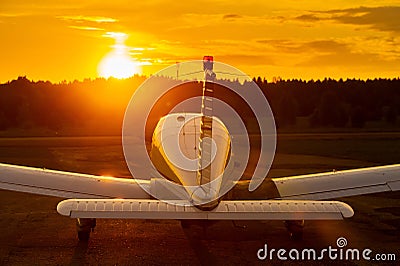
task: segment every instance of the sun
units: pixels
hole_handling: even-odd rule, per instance
[[[121,79],[130,77],[141,72],[140,66],[139,66],[138,62],[134,61],[129,55],[123,54],[119,54],[112,52],[105,56],[99,64],[98,71],[100,76],[106,78],[112,77]]]
[[[130,56],[128,47],[124,43],[128,35],[124,33],[109,32],[103,36],[108,37],[115,39],[116,44],[112,46],[113,50],[104,57],[101,61],[98,66],[98,72],[101,77],[107,78],[112,77],[121,79],[130,77],[136,74],[140,74],[141,72],[140,64]]]

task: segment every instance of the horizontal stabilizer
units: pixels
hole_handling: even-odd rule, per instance
[[[170,204],[156,200],[120,199],[104,199],[100,200],[90,199],[70,199],[60,202],[57,207],[57,211],[61,214],[73,218],[120,218],[143,219],[191,219],[214,220],[322,220],[338,220],[353,216],[354,213],[351,207],[344,203],[336,201],[295,201],[291,200],[233,201],[221,201],[219,205],[212,211],[203,211],[191,206],[176,205]]]

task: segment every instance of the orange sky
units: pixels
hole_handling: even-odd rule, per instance
[[[348,1],[344,0],[322,1],[299,1],[291,0],[269,1],[237,1],[227,0],[193,1],[171,1],[151,0],[147,1],[97,0],[84,1],[22,0],[2,0],[0,4],[0,59],[0,83],[24,75],[33,80],[49,80],[54,82],[97,77],[99,64],[105,56],[115,53],[118,33],[124,35],[122,50],[141,67],[143,73],[148,75],[177,61],[200,59],[207,54],[214,55],[215,60],[230,64],[253,76],[293,78],[314,79],[327,77],[338,78],[353,78],[398,77],[400,70],[400,1]]]

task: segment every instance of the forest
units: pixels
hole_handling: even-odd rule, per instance
[[[47,81],[31,81],[24,76],[0,85],[0,134],[5,135],[57,135],[116,135],[121,134],[122,121],[127,104],[138,86],[147,78],[137,75],[130,78],[121,80],[110,78],[86,79],[82,81],[64,82],[53,84]],[[337,131],[362,130],[391,131],[400,129],[399,115],[400,111],[400,79],[384,79],[362,80],[351,79],[343,80],[335,80],[327,78],[323,80],[275,80],[271,82],[259,77],[253,79],[259,86],[271,105],[279,132]],[[195,87],[201,89],[199,85]]]

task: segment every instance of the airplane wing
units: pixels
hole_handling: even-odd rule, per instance
[[[393,191],[400,190],[400,164],[356,169],[352,170],[336,171],[326,173],[314,174],[280,178],[273,178],[272,180],[278,191],[281,199],[302,200],[322,200],[373,193]]]
[[[150,181],[144,180],[140,181],[136,180],[74,173],[37,168],[4,164],[0,163],[0,189],[4,189],[43,195],[55,196],[63,198],[138,198],[140,199],[149,198],[148,194],[140,186],[150,186]],[[280,199],[307,200],[322,200],[380,192],[400,190],[400,164],[392,165],[322,173],[279,178],[273,178],[272,181],[278,190]]]
[[[149,196],[141,187],[138,182],[142,182],[141,185],[150,185],[150,182],[145,180],[141,181],[137,181],[132,179],[117,178],[74,173],[37,168],[4,164],[0,163],[0,189],[10,190],[65,198],[149,198]]]

